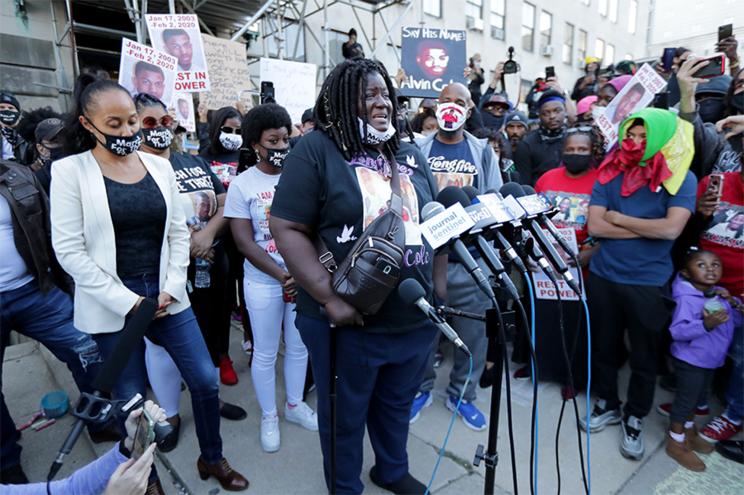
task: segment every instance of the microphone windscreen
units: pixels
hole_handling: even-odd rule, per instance
[[[512,196],[515,198],[521,197],[525,195],[525,191],[523,189],[521,185],[515,182],[507,182],[500,188],[499,192],[503,197]]]
[[[470,206],[470,200],[465,192],[460,188],[453,186],[449,186],[440,191],[437,197],[437,201],[442,204],[446,209],[458,202],[464,207]]]
[[[111,392],[119,378],[121,373],[137,347],[141,343],[147,329],[152,321],[158,306],[157,301],[152,298],[145,298],[126,324],[117,341],[114,350],[105,361],[101,368],[92,385],[93,389],[102,392]]]
[[[462,187],[462,189],[463,193],[464,191],[470,200],[472,202],[477,199],[477,197],[480,193],[475,187],[471,186],[466,186]]]
[[[444,206],[440,203],[435,201],[431,201],[425,205],[422,209],[421,214],[422,220],[425,221],[442,212],[445,210]]]
[[[407,305],[413,305],[418,299],[426,297],[426,292],[419,282],[415,279],[409,278],[402,281],[398,287],[398,293],[402,301]]]
[[[532,195],[537,194],[535,189],[532,186],[528,185],[522,185],[522,188],[526,196],[527,195]]]

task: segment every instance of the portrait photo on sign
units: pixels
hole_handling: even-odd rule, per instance
[[[175,58],[155,49],[124,38],[122,42],[122,52],[119,71],[119,83],[127,89],[133,96],[140,93],[146,93],[158,99],[167,105],[171,101],[174,91],[176,76],[175,66],[176,62]]]
[[[193,101],[191,93],[187,93],[175,92],[170,106],[175,110],[176,119],[179,125],[184,128],[189,132],[195,132],[196,128],[195,121],[195,114]]]
[[[198,19],[196,15],[187,14],[173,15],[147,14],[146,18],[150,40],[154,47],[169,54],[177,59],[177,69],[176,90],[185,92],[209,91],[208,66],[206,60]]]
[[[466,82],[463,72],[467,64],[466,51],[466,35],[465,31],[442,29],[410,27],[403,27],[402,32],[402,67],[407,75],[401,86],[401,93],[407,96],[430,97],[436,97],[446,85],[455,82]]]

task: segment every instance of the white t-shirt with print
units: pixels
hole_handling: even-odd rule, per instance
[[[286,270],[286,266],[277,248],[269,229],[270,210],[276,187],[280,178],[280,174],[273,175],[265,174],[254,166],[243,172],[232,181],[227,195],[224,211],[225,218],[239,218],[251,220],[255,241],[282,269]],[[254,266],[246,259],[244,265],[245,277],[256,282],[272,284],[277,283],[277,280]]]

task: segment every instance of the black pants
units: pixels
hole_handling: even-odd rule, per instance
[[[231,311],[231,300],[229,296],[228,259],[223,246],[220,242],[214,249],[214,261],[210,269],[210,286],[206,288],[196,288],[194,283],[195,269],[195,262],[192,257],[188,272],[188,278],[193,289],[189,296],[194,314],[203,336],[212,361],[215,367],[219,366],[219,356],[228,354]]]
[[[624,336],[627,329],[630,347],[629,358],[631,374],[624,411],[626,416],[631,415],[642,418],[648,414],[652,406],[656,381],[659,342],[662,330],[668,323],[674,302],[668,297],[668,287],[630,285],[614,283],[591,272],[588,283],[592,338],[592,361],[593,387],[598,397],[607,401],[607,407],[613,409],[620,405],[617,380],[618,372],[624,361]]]
[[[699,367],[673,357],[677,387],[670,415],[670,421],[673,423],[683,423],[694,415],[693,413],[698,404],[707,402],[709,389],[716,369],[708,369]]]

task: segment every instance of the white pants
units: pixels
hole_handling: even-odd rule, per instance
[[[278,282],[271,284],[251,281],[246,277],[244,281],[244,294],[253,332],[254,348],[251,373],[257,399],[264,415],[272,415],[277,413],[276,403],[275,366],[283,324],[285,348],[284,369],[286,400],[291,404],[296,404],[302,401],[302,397],[307,367],[308,353],[295,325],[295,304],[283,302],[282,287]]]

